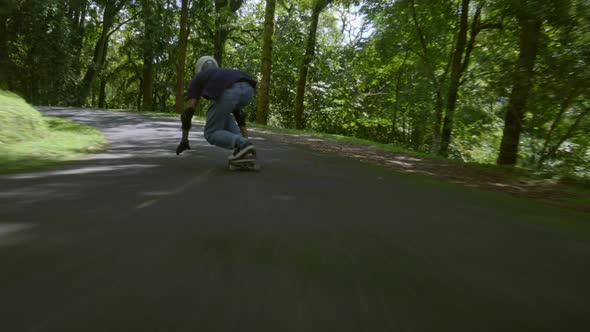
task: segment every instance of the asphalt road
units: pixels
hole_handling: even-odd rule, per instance
[[[254,137],[264,169],[258,173],[229,172],[226,168],[226,151],[208,145],[203,139],[201,126],[193,125],[192,149],[177,157],[173,152],[180,137],[178,120],[130,114],[72,109],[45,111],[50,114],[76,120],[102,129],[110,142],[109,150],[79,162],[41,171],[0,177],[0,330],[8,332],[33,331],[497,331],[590,331],[590,221],[587,216],[507,196],[425,179],[296,146],[281,144]]]

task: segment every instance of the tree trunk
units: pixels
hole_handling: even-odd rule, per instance
[[[153,10],[153,5],[152,0],[143,0],[143,14],[144,30],[143,53],[143,81],[142,90],[143,106],[142,111],[147,112],[152,111],[153,81],[153,45],[152,41],[153,35],[153,24],[152,20]]]
[[[274,20],[276,0],[266,0],[264,29],[261,72],[261,79],[259,83],[258,96],[258,108],[256,117],[256,121],[263,124],[268,124],[269,110],[270,81],[272,62],[273,32],[274,34]]]
[[[107,80],[106,78],[102,78],[100,82],[99,96],[98,99],[98,108],[102,109],[106,108],[106,86]]]
[[[178,53],[176,68],[176,92],[175,113],[181,113],[184,108],[184,90],[185,70],[186,50],[189,31],[188,26],[188,22],[189,0],[182,0],[180,23],[180,31]]]
[[[215,7],[216,15],[215,19],[214,46],[214,57],[221,68],[224,56],[224,46],[231,30],[229,26],[230,20],[230,16],[240,8],[244,1],[245,0],[215,0]]]
[[[90,64],[82,81],[81,87],[78,100],[78,105],[84,105],[94,82],[103,65],[106,58],[108,39],[108,28],[111,26],[104,22],[103,25],[103,30],[100,37],[95,46],[92,62]]]
[[[457,34],[457,39],[451,65],[451,73],[447,97],[447,102],[443,124],[439,154],[446,157],[448,154],[448,147],[449,147],[454,115],[460,82],[463,72],[463,67],[462,65],[464,52],[467,42],[468,23],[469,13],[469,0],[462,0],[459,30]]]
[[[142,99],[143,95],[141,90],[139,90],[138,92],[137,90],[136,103],[136,109],[139,113],[141,111],[142,107]],[[140,80],[139,85],[140,87],[143,86],[143,81],[140,77],[139,82]]]
[[[92,61],[89,65],[86,73],[83,78],[78,96],[78,105],[84,105],[93,85],[105,62],[107,53],[108,41],[110,34],[109,30],[112,28],[115,18],[121,9],[125,4],[127,0],[122,0],[118,2],[108,2],[108,3],[104,10],[103,15],[102,29],[101,34],[95,45],[93,57]]]
[[[448,66],[443,74],[437,77],[435,69],[430,57],[429,47],[421,25],[419,24],[416,13],[416,5],[414,0],[409,1],[412,19],[416,28],[420,43],[422,52],[421,57],[430,74],[433,86],[436,90],[435,99],[435,119],[432,134],[432,138],[431,151],[436,152],[440,150],[441,136],[441,129],[443,117],[444,106],[444,102],[442,90],[444,81],[446,80],[446,76],[448,72]]]
[[[402,68],[398,69],[398,77],[396,81],[395,94],[395,103],[393,107],[392,122],[392,130],[391,139],[390,137],[391,142],[396,142],[397,140],[397,124],[399,108],[399,103],[401,88],[401,78],[399,74],[403,71],[400,69]]]
[[[404,71],[404,68],[409,54],[406,50],[404,57],[404,59],[397,71],[396,79],[395,94],[395,103],[393,107],[392,122],[392,130],[391,141],[396,142],[398,137],[397,132],[397,124],[399,107],[400,101],[399,102],[401,91],[401,86],[402,88],[401,82]]]
[[[304,109],[303,104],[308,72],[310,64],[313,59],[315,52],[316,38],[319,16],[321,12],[332,0],[317,0],[313,8],[310,27],[303,60],[299,70],[299,77],[297,86],[297,90],[295,102],[295,115],[294,113],[295,127],[298,129],[305,129]]]
[[[435,119],[433,127],[433,135],[431,147],[431,151],[434,152],[438,151],[440,149],[441,141],[441,128],[443,119],[444,105],[444,100],[442,94],[442,85],[438,85],[435,96]]]
[[[8,17],[5,15],[0,15],[0,88],[4,87],[8,82],[8,52],[7,48],[8,42],[8,35],[6,25]]]
[[[215,23],[216,27],[213,44],[214,44],[214,57],[221,68],[223,62],[224,52],[224,48],[228,33],[222,26],[224,25],[223,20],[220,13],[216,18],[216,22]]]
[[[517,161],[518,149],[527,104],[532,85],[532,80],[534,76],[534,68],[541,31],[542,22],[539,18],[531,17],[525,14],[519,17],[520,33],[519,39],[520,47],[520,52],[515,72],[513,76],[513,86],[509,97],[508,104],[505,116],[505,124],[503,132],[497,164],[502,165],[515,165]]]
[[[85,22],[88,5],[88,0],[78,0],[78,1],[71,3],[70,12],[71,10],[71,24],[72,34],[71,38],[74,57],[78,59],[75,65],[76,66],[75,71],[78,76],[80,73],[81,65],[80,61],[84,40]]]

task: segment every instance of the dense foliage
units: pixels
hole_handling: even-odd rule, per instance
[[[194,64],[200,55],[210,54],[222,59],[224,66],[240,68],[261,79],[265,6],[272,5],[267,21],[274,24],[271,55],[267,50],[265,68],[271,67],[268,116],[258,117],[278,126],[299,127],[325,132],[356,136],[467,161],[510,164],[558,170],[577,175],[590,176],[590,5],[586,0],[332,0],[189,0],[186,9],[180,0],[7,0],[0,9],[0,87],[18,93],[34,104],[84,106],[173,112],[177,93],[177,77],[183,78],[185,89],[192,76]],[[181,13],[184,7],[188,18],[188,44],[181,48]],[[256,119],[256,102],[250,106],[251,121]],[[268,19],[274,11],[274,22]]]

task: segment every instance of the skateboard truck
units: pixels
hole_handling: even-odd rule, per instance
[[[234,170],[245,171],[258,171],[262,168],[257,161],[256,152],[253,153],[238,159],[228,159],[228,167],[230,171],[236,171]]]
[[[244,158],[242,159],[235,160],[231,160],[228,162],[228,166],[229,170],[233,171],[237,170],[244,171],[259,171],[261,168],[259,164],[257,163],[256,159],[248,158]]]

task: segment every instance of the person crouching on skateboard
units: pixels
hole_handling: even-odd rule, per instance
[[[233,153],[227,158],[232,159],[239,159],[251,154],[255,154],[254,146],[247,138],[244,108],[252,100],[256,83],[247,73],[238,70],[219,67],[215,59],[210,56],[201,56],[196,63],[196,75],[189,85],[187,96],[189,100],[189,107],[181,113],[182,133],[182,139],[176,150],[177,155],[190,148],[188,138],[190,128],[193,115],[201,97],[212,101],[207,111],[204,132],[205,139],[211,144],[226,149],[233,149]]]

